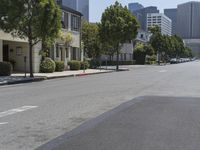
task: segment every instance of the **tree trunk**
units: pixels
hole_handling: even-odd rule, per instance
[[[33,49],[32,42],[30,39],[29,44],[29,58],[30,72],[30,77],[34,77],[33,72],[33,59],[32,55]]]
[[[109,60],[111,63],[112,59],[112,55],[109,55]]]
[[[119,46],[116,47],[117,51],[117,58],[116,67],[116,71],[120,70],[119,69]]]
[[[136,59],[135,58],[134,56],[134,52],[135,44],[136,44],[134,40],[132,40],[133,49],[132,60]]]

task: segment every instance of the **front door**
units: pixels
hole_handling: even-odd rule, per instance
[[[7,45],[3,45],[3,61],[9,61],[9,46]]]

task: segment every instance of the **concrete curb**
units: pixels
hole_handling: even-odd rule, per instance
[[[0,83],[0,86],[8,85],[19,84],[26,83],[37,82],[46,80],[46,77],[37,77],[35,78],[28,78],[24,80],[12,81],[5,81]]]
[[[99,74],[112,73],[116,71],[111,70],[107,72],[101,72],[89,73],[85,73],[75,74],[69,75],[57,76],[51,77],[47,77],[47,80],[54,79],[56,79],[68,77],[79,77],[84,76],[95,75]]]
[[[115,71],[114,69],[112,70],[109,69],[109,71],[103,72],[87,73],[74,74],[70,75],[57,76],[49,77],[44,77],[46,76],[31,78],[27,78],[24,80],[12,81],[8,81],[0,82],[0,86],[10,85],[19,84],[26,83],[37,82],[46,80],[57,79],[61,78],[74,77],[79,77],[93,75],[101,74],[110,73],[116,72],[116,69]],[[129,69],[121,69],[117,71],[117,72],[126,71],[129,71]]]

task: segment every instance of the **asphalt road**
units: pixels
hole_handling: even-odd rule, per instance
[[[149,97],[140,97],[122,105],[117,108],[102,115],[84,124],[78,128],[54,140],[37,149],[39,150],[200,150],[200,141],[199,143],[200,136],[200,102],[199,98],[152,97],[148,96]]]
[[[178,101],[173,109],[171,110],[179,116],[185,107],[189,104],[191,99],[191,111],[194,111],[199,108],[198,98],[200,101],[200,89],[199,85],[200,81],[200,62],[192,62],[177,65],[159,66],[136,66],[130,67],[130,71],[105,74],[90,76],[58,79],[35,83],[10,86],[0,87],[0,150],[28,150],[34,149],[72,130],[84,122],[96,117],[107,111],[112,109],[125,102],[132,100],[137,97],[143,96],[182,97],[190,97],[186,103],[180,103],[180,113],[175,106],[179,107]],[[170,116],[170,112],[159,114],[161,108],[166,109],[171,107],[163,104],[163,105],[152,110],[152,113],[158,114],[158,121],[162,121],[161,118]],[[178,125],[180,126],[184,123],[190,122],[189,113],[188,117],[182,118]],[[198,126],[200,121],[194,116],[194,125]],[[196,133],[196,129],[195,129],[190,132],[195,131],[192,136],[195,138],[200,135]],[[153,126],[153,122],[149,127],[148,132],[152,127],[154,132],[156,130]],[[153,102],[148,104],[153,107],[157,103],[153,100]],[[175,121],[175,123],[168,126],[168,128],[173,127],[178,124]],[[141,117],[148,118],[144,113]],[[150,137],[151,133],[148,134],[146,141]],[[186,125],[186,129],[189,129],[189,123]],[[161,132],[155,139],[159,137],[163,134]],[[144,107],[138,107],[138,109],[142,109]],[[138,122],[139,126],[143,122]],[[159,99],[155,100],[161,103]],[[191,150],[197,147],[191,147]],[[162,138],[159,142],[163,142]],[[195,96],[196,99],[191,98]],[[141,133],[136,134],[140,135]]]

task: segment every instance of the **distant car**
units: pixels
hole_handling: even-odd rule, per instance
[[[191,61],[195,61],[196,59],[196,57],[195,57],[191,59]]]
[[[177,59],[177,63],[182,63],[184,61],[181,59]]]
[[[170,58],[170,63],[173,64],[177,64],[178,63],[176,58],[172,58],[171,60]]]
[[[185,59],[183,58],[181,58],[179,59],[180,63],[186,62],[185,61]]]

